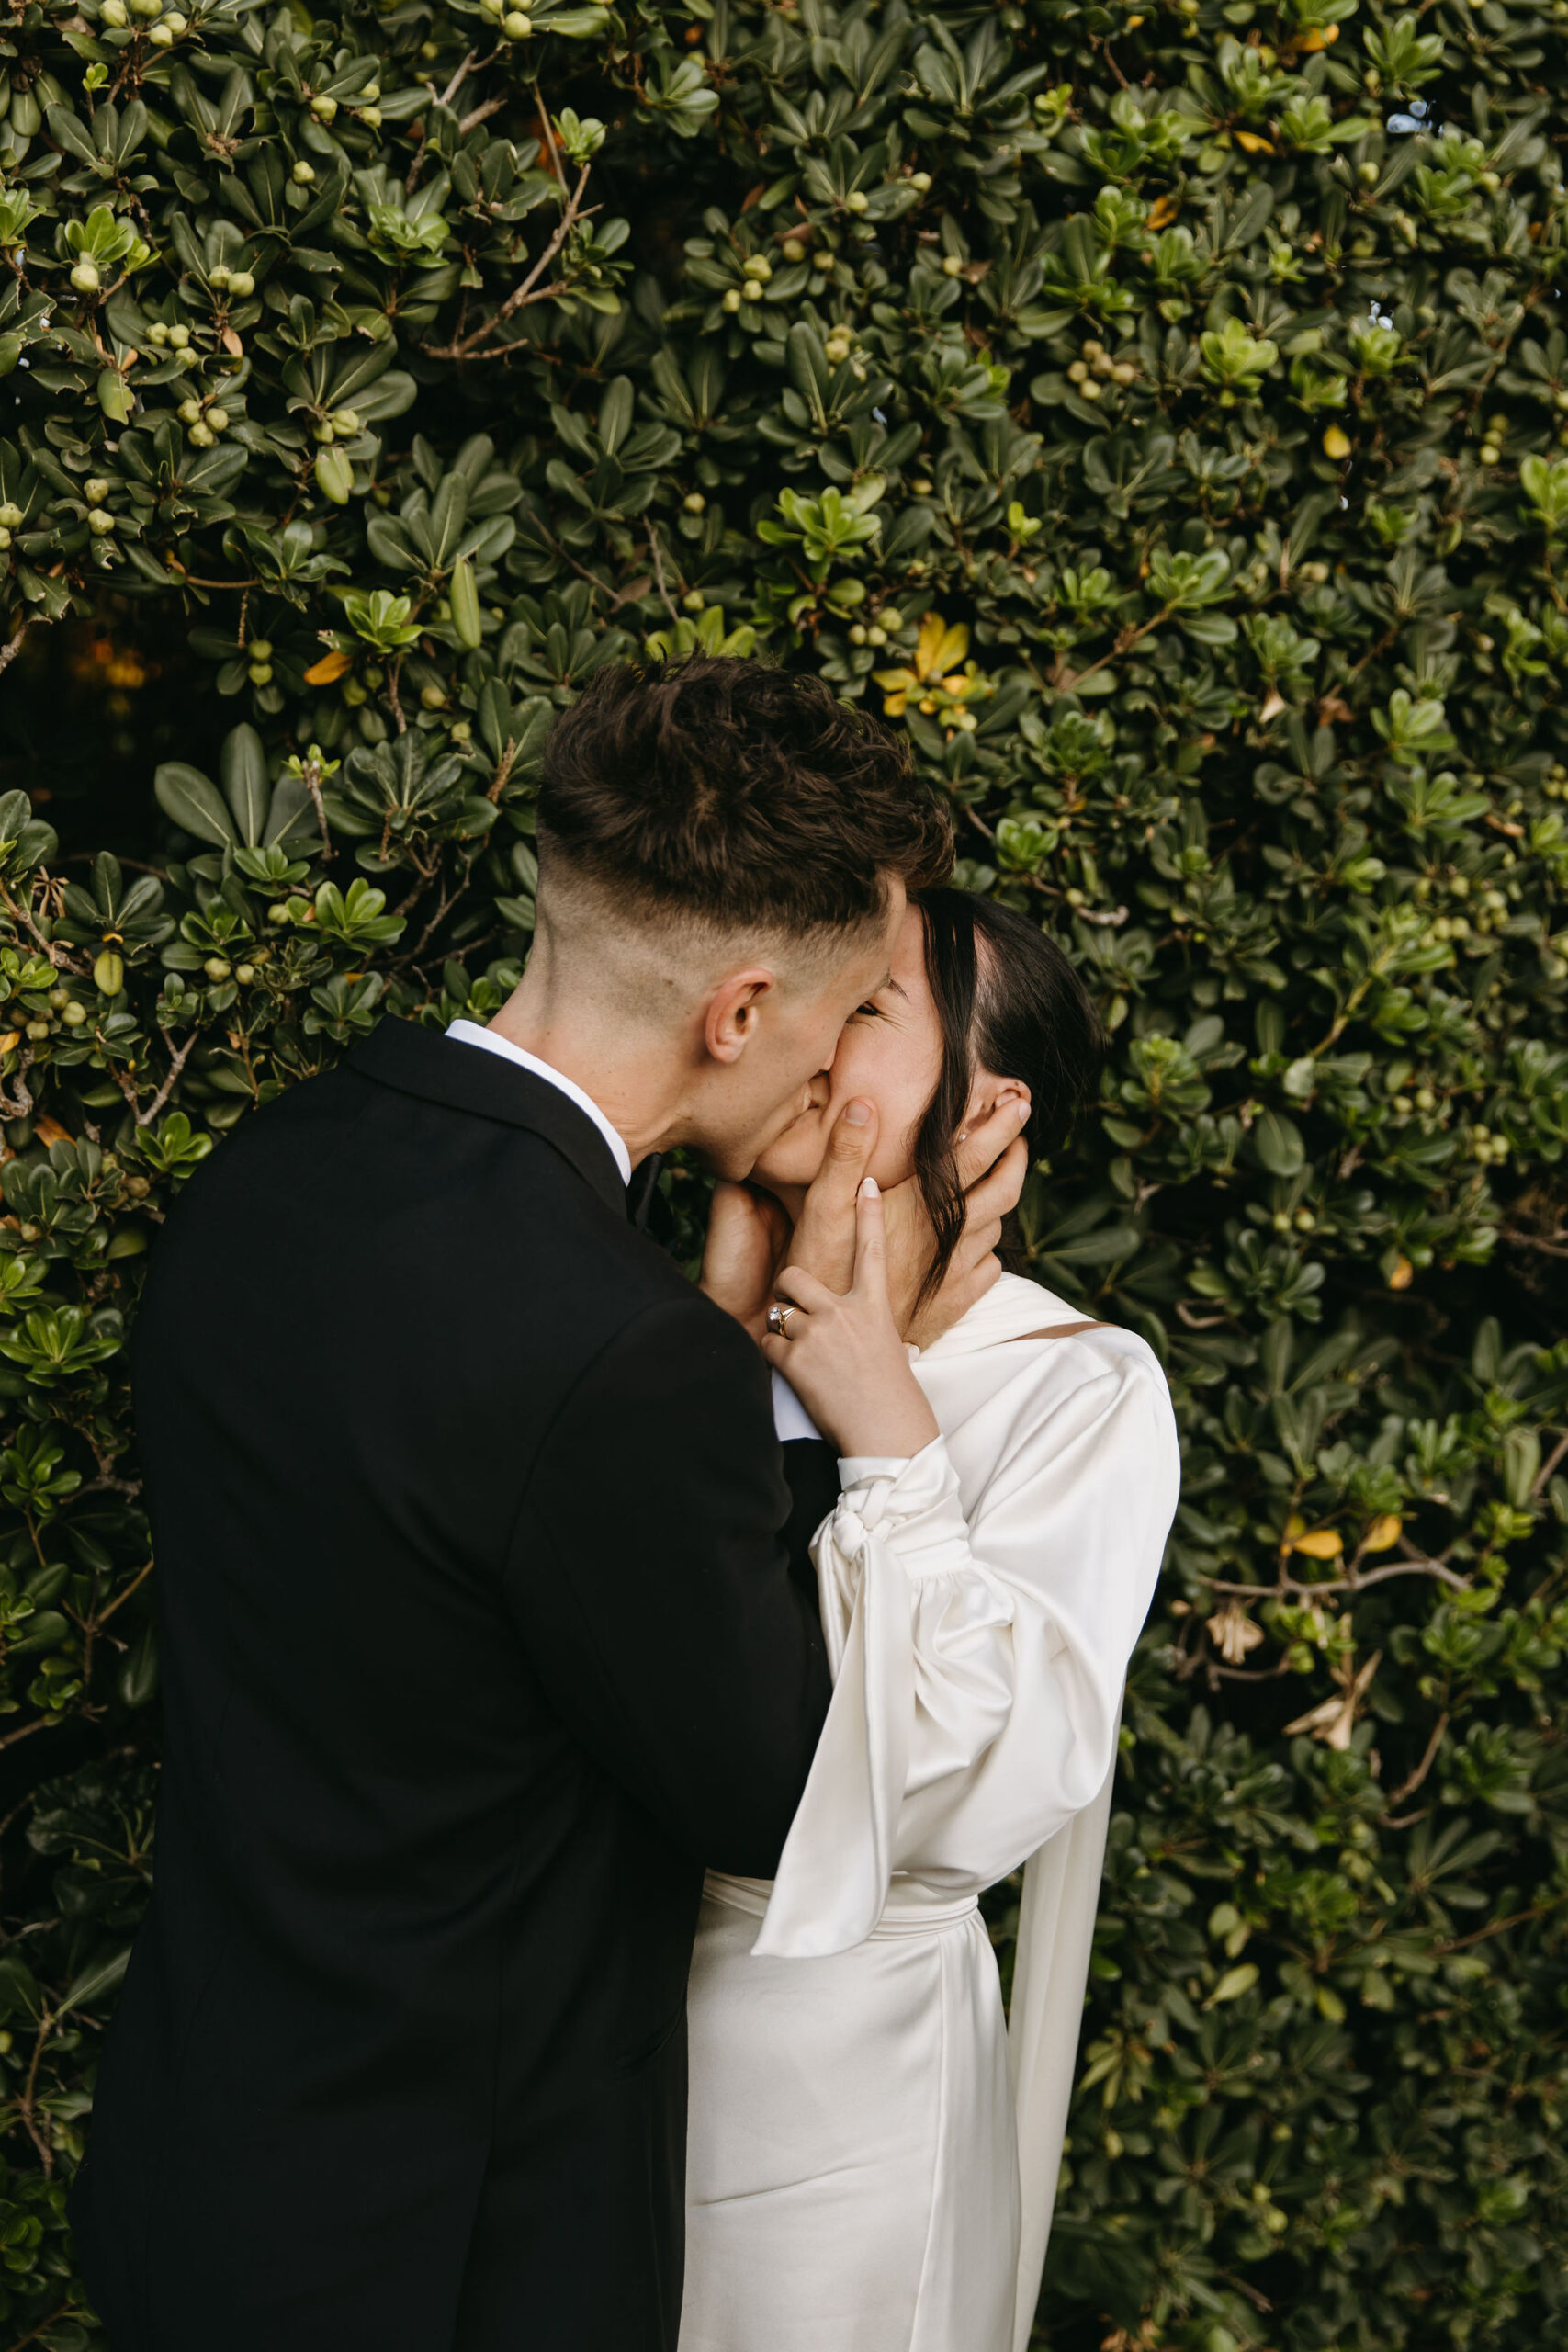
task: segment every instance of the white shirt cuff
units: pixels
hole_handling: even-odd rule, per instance
[[[797,1395],[780,1372],[775,1369],[772,1372],[773,1406],[775,1431],[782,1443],[803,1439],[819,1439],[821,1435]]]

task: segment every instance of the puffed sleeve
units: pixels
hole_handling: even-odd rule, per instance
[[[1153,1355],[1121,1333],[1111,1347],[1061,1340],[1037,1353],[1031,1380],[1010,1385],[994,1408],[998,1459],[966,1510],[943,1439],[907,1461],[849,1460],[840,1464],[843,1495],[815,1544],[822,1617],[836,1687],[806,1791],[786,1842],[756,1951],[781,1957],[819,1956],[851,1948],[875,1926],[896,1871],[955,1895],[1005,1877],[1102,1790],[1111,1766],[1127,1661],[1149,1605],[1179,1487],[1178,1453],[1168,1396]]]

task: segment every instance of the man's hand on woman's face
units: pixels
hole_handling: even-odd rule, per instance
[[[993,1285],[1002,1269],[996,1252],[1001,1240],[1003,1219],[1017,1206],[1029,1169],[1028,1150],[1017,1128],[1029,1114],[1026,1103],[1015,1118],[1007,1105],[993,1116],[998,1131],[1013,1135],[997,1159],[965,1187],[966,1216],[964,1232],[939,1290],[915,1312],[913,1303],[919,1281],[910,1291],[910,1311],[901,1325],[907,1340],[924,1349],[953,1325]],[[994,1136],[986,1148],[995,1148]]]
[[[777,1200],[740,1183],[721,1181],[715,1186],[700,1277],[701,1291],[742,1324],[760,1342],[790,1233],[788,1216]]]
[[[889,1304],[904,1336],[923,1346],[950,1326],[993,1283],[1000,1269],[994,1257],[1005,1216],[1017,1204],[1029,1165],[1021,1132],[1030,1112],[1027,1101],[1008,1100],[972,1127],[956,1149],[958,1173],[967,1199],[965,1227],[941,1289],[915,1318],[915,1302],[934,1252],[934,1238],[918,1182],[911,1178],[883,1193]],[[868,1102],[851,1102],[834,1125],[822,1170],[809,1190],[784,1261],[844,1295],[853,1283],[856,1234],[855,1201],[878,1138],[875,1108]]]

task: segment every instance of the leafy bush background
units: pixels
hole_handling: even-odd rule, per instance
[[[121,1342],[148,1246],[181,1181],[246,1109],[331,1059],[383,1013],[487,1016],[513,979],[531,923],[530,787],[544,728],[597,663],[646,648],[761,650],[891,711],[957,809],[967,881],[1032,909],[1078,956],[1115,1035],[1102,1111],[1026,1203],[1041,1276],[1161,1348],[1183,1419],[1188,1483],[1161,1601],[1136,1664],[1101,1935],[1039,2340],[1067,2352],[1535,2347],[1564,2324],[1568,1773],[1562,1731],[1568,1348],[1558,1337],[1568,1109],[1563,537],[1568,503],[1561,112],[1568,1],[1385,9],[1371,0],[1141,0],[1141,6],[667,5],[279,8],[233,0],[10,0],[0,40],[0,572],[8,767],[71,817],[65,851],[17,792],[0,803],[0,1815],[4,1815],[0,2343],[102,2343],[73,2276],[62,2191],[80,2151],[96,2050],[149,1875],[157,1666]],[[287,1204],[264,1248],[308,1359],[313,1306],[289,1292]]]

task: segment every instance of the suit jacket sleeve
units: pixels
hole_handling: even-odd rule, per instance
[[[783,1442],[781,1449],[791,1507],[784,1533],[790,1575],[805,1597],[813,1620],[820,1625],[820,1601],[812,1543],[822,1522],[838,1508],[841,1489],[837,1458],[833,1447],[824,1439],[796,1438]]]
[[[543,1445],[514,1529],[507,1567],[507,1597],[535,1668],[558,1712],[598,1760],[699,1860],[739,1874],[771,1876],[806,1781],[831,1688],[816,1609],[790,1573],[784,1534],[790,1510],[761,1358],[736,1327],[696,1295],[646,1309],[625,1327],[579,1382]]]

